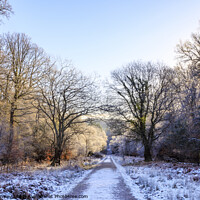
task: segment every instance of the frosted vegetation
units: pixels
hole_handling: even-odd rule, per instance
[[[200,198],[200,186],[199,188],[200,180],[200,171],[199,167],[193,164],[183,163],[174,163],[158,162],[144,163],[143,159],[139,157],[129,157],[127,156],[123,158],[121,157],[114,157],[116,161],[124,167],[119,166],[122,172],[131,177],[128,183],[130,187],[134,187],[138,186],[137,190],[138,194],[142,194],[145,196],[140,199],[168,199],[172,200],[179,199],[191,199],[195,200]]]
[[[200,102],[199,76],[200,70],[200,33],[193,33],[190,40],[179,43],[176,48],[177,58],[177,63],[173,68],[161,63],[134,61],[112,72],[110,81],[104,85],[95,77],[86,75],[78,70],[68,61],[57,60],[51,57],[40,47],[36,44],[24,33],[6,33],[0,35],[0,165],[6,166],[20,165],[31,162],[48,162],[53,166],[59,166],[62,161],[77,158],[81,156],[89,156],[98,152],[105,152],[107,143],[111,141],[110,146],[112,152],[124,155],[144,156],[146,162],[156,159],[171,161],[190,162],[199,163],[200,157]],[[8,18],[13,11],[8,1],[0,0],[0,16]],[[102,128],[102,121],[106,122],[107,126]]]
[[[114,162],[119,174],[109,174],[110,170],[104,171],[108,176],[104,180],[110,179],[122,176],[136,198],[141,199],[200,199],[200,172],[199,168],[200,158],[200,32],[192,33],[190,40],[179,43],[176,48],[177,64],[171,67],[161,63],[134,61],[112,72],[110,80],[105,84],[96,77],[86,75],[75,68],[70,62],[57,60],[51,57],[40,47],[36,44],[24,33],[10,33],[0,34],[0,181],[0,198],[25,199],[38,199],[48,197],[53,194],[64,194],[68,192],[89,174],[98,162],[107,154],[115,155],[114,159],[109,157],[109,162]],[[0,0],[0,21],[5,18],[9,18],[13,12],[12,7],[7,0]],[[104,174],[95,174],[93,177],[96,182]]]
[[[66,194],[82,180],[91,170],[84,170],[84,166],[93,165],[97,164],[100,160],[94,158],[91,160],[86,162],[80,159],[80,160],[72,162],[65,162],[62,166],[55,168],[45,165],[37,165],[34,167],[30,167],[23,172],[19,170],[14,172],[8,173],[1,173],[0,176],[1,181],[0,186],[0,199],[38,199],[47,198],[47,197],[51,199],[56,197],[56,195],[61,195]]]

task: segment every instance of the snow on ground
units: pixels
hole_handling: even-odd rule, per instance
[[[194,164],[178,163],[152,162],[147,164],[142,161],[141,162],[141,158],[127,157],[123,160],[121,157],[113,156],[116,164],[124,179],[127,185],[131,188],[132,192],[136,193],[135,197],[139,199],[145,199],[158,200],[162,199],[173,200],[196,200],[200,199],[200,167]]]
[[[119,164],[119,159],[119,158],[115,156],[113,160],[113,156],[110,158],[112,158],[113,162],[117,168],[117,169],[123,178],[125,183],[129,188],[130,189],[132,194],[136,199],[140,200],[145,199],[144,195],[140,189],[138,185],[133,182],[130,176],[126,173],[126,169]],[[116,162],[117,160],[118,162]]]
[[[117,169],[110,156],[107,156],[105,160],[102,162],[96,167],[95,167],[89,175],[71,191],[70,190],[69,196],[76,196],[78,200],[82,199],[78,197],[82,196],[81,197],[85,196],[90,200],[126,200],[131,200],[135,199],[133,195],[131,195],[129,188],[126,186],[120,173]]]
[[[54,167],[56,168],[50,167],[44,168],[41,170],[35,170],[23,172],[0,173],[0,200],[9,199],[50,199],[54,199],[58,195],[64,195],[66,194],[89,174],[92,170],[85,170],[77,166],[72,167],[66,166],[68,167]],[[100,161],[100,159],[93,159],[90,164],[94,165]],[[88,161],[86,161],[85,164],[89,165]]]
[[[102,169],[97,171],[97,173],[92,173],[88,181],[88,189],[83,193],[87,194],[89,199],[92,200],[96,200],[101,199],[110,200],[115,199],[113,194],[114,188],[118,183],[119,181],[119,174],[118,174],[112,171],[114,170],[110,168],[104,168]],[[103,162],[105,163],[109,163],[111,162],[110,158],[108,158]]]
[[[70,188],[84,177],[90,170],[86,171],[79,168],[72,170],[65,169],[63,170],[45,170],[33,172],[17,172],[6,174],[0,174],[1,183],[0,184],[0,199],[38,199],[46,197],[50,197],[60,193],[61,190],[67,192]]]
[[[77,166],[73,167],[64,167],[54,168],[50,167],[39,170],[35,170],[23,172],[0,173],[0,200],[9,199],[60,199],[57,197],[68,194],[85,178],[89,177],[87,184],[88,184],[88,188],[84,192],[91,199],[96,199],[96,196],[105,197],[104,199],[114,199],[113,194],[113,190],[117,191],[116,185],[118,185],[120,174],[121,174],[126,184],[130,189],[132,194],[136,199],[141,200],[149,199],[150,200],[196,200],[200,199],[200,167],[194,164],[156,162],[144,163],[142,158],[128,157],[123,158],[115,156],[112,156],[100,162],[104,162],[108,166],[111,160],[112,159],[117,168],[116,173],[113,173],[112,169],[108,167],[95,171],[99,173],[89,173],[94,169],[85,170]],[[96,164],[100,160],[84,161],[85,165]]]

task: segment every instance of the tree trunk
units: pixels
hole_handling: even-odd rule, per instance
[[[149,144],[144,144],[144,154],[145,162],[153,161],[152,160],[151,149]]]
[[[14,134],[14,111],[15,110],[11,109],[10,116],[10,127],[9,142],[9,146],[12,145]]]
[[[8,141],[7,152],[7,162],[10,162],[10,158],[13,144],[14,132],[14,112],[15,114],[14,104],[11,104],[10,117],[10,128]]]
[[[54,157],[53,156],[52,161],[51,165],[54,166],[60,165],[61,156],[62,152],[60,148],[58,147],[55,148]]]

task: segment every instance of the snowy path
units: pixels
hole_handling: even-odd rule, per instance
[[[86,195],[88,196],[84,199],[96,200],[122,200],[120,199],[127,200],[133,200],[135,199],[132,195],[129,189],[125,184],[123,179],[120,173],[117,169],[111,158],[112,157],[108,157],[95,168],[93,170],[88,176],[71,191],[69,195],[75,195],[81,197],[78,195]],[[77,199],[81,199],[83,200],[84,198],[75,198]]]

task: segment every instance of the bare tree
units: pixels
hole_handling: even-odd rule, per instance
[[[173,77],[172,74],[172,70],[160,64],[144,63],[134,62],[129,64],[121,69],[112,72],[112,77],[113,83],[109,85],[111,92],[111,96],[109,101],[113,104],[107,107],[108,110],[114,113],[117,118],[125,121],[130,132],[132,136],[136,135],[140,139],[142,140],[144,147],[144,153],[145,161],[152,161],[151,151],[153,142],[159,138],[161,131],[159,124],[166,120],[166,115],[170,112],[170,108],[173,102],[174,98],[172,93],[171,82]]]
[[[8,152],[11,151],[14,134],[14,123],[18,121],[15,121],[26,114],[29,114],[30,108],[30,104],[27,103],[32,97],[36,84],[42,74],[43,68],[45,64],[48,60],[43,50],[39,48],[34,44],[30,40],[25,34],[15,33],[13,34],[6,34],[0,37],[1,44],[1,52],[2,58],[0,76],[0,84],[1,98],[2,102],[6,102],[7,108],[9,115],[10,131]]]
[[[73,125],[85,122],[87,119],[88,114],[92,112],[96,106],[95,103],[97,99],[97,95],[95,95],[95,91],[94,84],[90,79],[84,76],[79,72],[77,72],[73,67],[66,66],[60,70],[50,69],[42,81],[38,85],[39,88],[37,100],[37,105],[42,112],[48,120],[46,121],[51,128],[54,136],[53,143],[55,152],[51,163],[54,167],[56,164],[60,165],[61,156],[65,147],[66,143],[69,139],[74,133],[71,128]]]
[[[177,66],[174,71],[176,75],[175,84],[177,90],[176,97],[177,95],[177,100],[174,105],[173,112],[171,118],[171,122],[169,127],[166,131],[168,132],[167,137],[163,141],[161,147],[160,156],[164,153],[168,156],[173,157],[180,161],[199,162],[200,156],[200,144],[199,146],[200,137],[200,81],[199,83],[200,77],[200,33],[193,33],[190,40],[188,40],[177,45],[176,51],[178,55],[178,62]]]
[[[177,47],[176,51],[178,55],[179,61],[181,64],[185,64],[189,67],[193,74],[193,75],[198,77],[199,79],[200,77],[200,33],[193,33],[191,37],[191,40],[188,40],[183,43],[178,44]]]
[[[196,135],[195,138],[199,138],[200,122],[200,81],[199,83],[200,77],[200,33],[193,33],[191,37],[192,37],[192,39],[178,45],[177,46],[177,50],[179,61],[179,65],[176,70],[177,71],[177,75],[179,78],[178,84],[180,89],[179,101],[181,106],[180,105],[179,114],[180,112],[183,117],[187,116],[187,125],[188,123],[187,132],[192,136]]]
[[[184,42],[180,42],[177,46],[176,50],[178,61],[176,68],[174,70],[175,78],[176,96],[176,100],[173,106],[173,110],[171,114],[170,124],[166,130],[166,136],[162,139],[160,147],[158,154],[161,158],[169,159],[169,157],[174,158],[180,161],[199,162],[200,156],[200,116],[200,84],[199,80],[200,76],[200,33],[194,33],[191,35],[191,39]]]
[[[13,13],[11,5],[9,4],[7,0],[0,0],[0,15],[4,17],[9,18],[11,13]],[[1,23],[1,19],[0,21]]]

